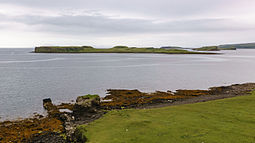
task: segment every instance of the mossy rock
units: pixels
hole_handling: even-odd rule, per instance
[[[100,105],[100,97],[97,95],[93,95],[87,94],[89,95],[81,96],[77,97],[76,102],[74,105],[73,110],[73,112],[74,116],[79,118],[79,117],[83,116],[83,114],[93,113],[97,112],[97,107],[101,106]]]
[[[99,95],[94,95],[88,94],[80,97],[84,99],[89,99],[100,98]]]
[[[90,94],[86,95],[77,97],[76,102],[75,106],[76,105],[78,105],[86,108],[90,108],[90,107],[99,105],[100,103],[100,99],[99,95],[91,95]],[[76,106],[75,107],[76,109]]]

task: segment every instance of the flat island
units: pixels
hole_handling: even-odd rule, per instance
[[[116,46],[112,48],[104,49],[92,48],[94,47],[88,46],[39,46],[41,47],[36,47],[34,52],[37,53],[147,53],[166,54],[215,54],[217,53],[204,52],[194,51],[190,51],[183,49],[175,49],[157,48],[150,47],[140,48],[134,47],[120,46]]]
[[[234,47],[227,47],[213,46],[203,46],[205,47],[197,48],[196,48],[192,50],[201,51],[214,51],[229,50],[236,50],[236,48]]]

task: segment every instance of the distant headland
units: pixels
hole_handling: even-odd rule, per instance
[[[163,46],[159,48],[149,47],[135,47],[121,46],[117,46],[110,48],[95,48],[91,46],[43,46],[35,47],[34,53],[39,53],[144,53],[165,54],[217,54],[219,53],[207,52],[205,51],[217,51],[226,50],[247,49],[255,49],[255,43],[246,43],[244,44],[228,44],[216,46],[205,46],[198,48],[186,48],[175,46]]]
[[[37,53],[145,53],[164,54],[217,54],[215,53],[205,52],[195,51],[191,49],[192,50],[187,50],[183,48],[177,47],[179,48],[174,48],[164,47],[160,48],[146,47],[139,48],[135,47],[119,46],[116,46],[112,48],[105,49],[101,48],[101,49],[90,47],[92,46],[39,46],[41,47],[36,47],[34,52]]]

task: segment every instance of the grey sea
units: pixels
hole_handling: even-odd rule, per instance
[[[24,49],[18,48],[16,49],[0,49],[0,114],[1,120],[21,118],[32,116],[34,112],[43,114],[42,99],[46,98],[50,98],[57,104],[63,102],[69,102],[76,99],[77,96],[88,94],[98,94],[103,97],[106,93],[106,89],[137,89],[147,92],[158,90],[164,91],[168,90],[185,89],[207,89],[208,87],[234,84],[238,83],[255,82],[255,50],[247,49],[232,51],[224,51],[219,55],[177,55],[155,54],[45,54],[31,53],[33,49]]]

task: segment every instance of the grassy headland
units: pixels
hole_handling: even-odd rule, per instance
[[[196,48],[192,50],[201,51],[213,51],[228,50],[236,50],[236,48],[234,47],[227,47],[223,48],[225,47],[213,46],[204,46],[206,47]]]
[[[168,54],[215,54],[213,53],[207,53],[203,52],[189,51],[182,49],[171,49],[157,48],[149,47],[145,48],[141,48],[122,46],[116,46],[112,48],[106,49],[100,49],[94,48],[90,46],[66,46],[62,47],[54,46],[43,46],[41,47],[36,47],[35,49],[35,53],[149,53]]]
[[[218,49],[218,46],[204,46],[206,47],[196,48],[192,50],[203,51],[218,51],[221,49]]]
[[[141,143],[176,142],[189,143],[193,142],[216,143],[220,142],[229,143],[237,143],[244,142],[248,143],[255,142],[254,129],[255,131],[255,92],[253,92],[248,96],[243,96],[219,100],[199,103],[150,109],[143,109],[113,110],[100,119],[93,122],[88,125],[82,125],[78,127],[78,131],[84,135],[90,143],[116,143],[123,142]]]
[[[220,48],[229,48],[244,49],[255,49],[255,43],[246,43],[242,44],[233,44],[219,45]]]
[[[229,47],[223,48],[225,47],[219,47],[220,50],[236,50],[238,48],[233,47]]]

